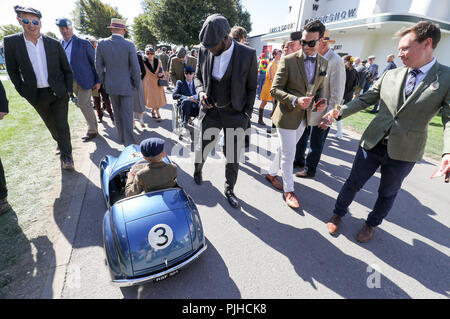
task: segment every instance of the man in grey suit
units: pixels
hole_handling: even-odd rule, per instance
[[[96,52],[95,62],[97,72],[101,81],[110,97],[115,117],[115,124],[117,128],[120,140],[125,146],[136,143],[133,133],[133,101],[134,89],[137,88],[140,80],[140,69],[136,53],[136,48],[132,42],[124,38],[126,31],[126,25],[123,20],[113,18],[109,27],[113,35],[106,39],[100,40]]]
[[[314,177],[322,153],[326,138],[330,129],[330,126],[319,126],[323,116],[326,112],[331,110],[335,105],[341,103],[344,93],[346,74],[343,60],[328,46],[336,42],[330,39],[330,35],[327,29],[320,41],[318,49],[319,54],[326,58],[328,61],[327,73],[324,82],[323,97],[328,100],[328,108],[321,112],[312,112],[309,125],[305,131],[297,144],[294,164],[304,168],[304,170],[296,173],[295,176],[303,178]],[[305,153],[307,146],[308,139],[310,139],[310,146],[311,150],[308,154],[305,161]]]

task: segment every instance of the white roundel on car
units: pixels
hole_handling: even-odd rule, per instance
[[[152,248],[156,250],[164,249],[168,247],[171,243],[173,239],[173,231],[169,225],[165,224],[159,224],[152,227],[148,234],[148,241]]]

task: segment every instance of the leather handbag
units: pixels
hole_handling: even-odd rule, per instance
[[[163,86],[167,87],[168,85],[168,81],[165,79],[162,78],[158,79],[158,86]]]
[[[158,81],[158,86],[163,86],[167,87],[168,85],[168,81],[163,77],[164,78],[159,78]],[[160,67],[159,72],[159,73],[163,73],[163,71],[162,67]]]

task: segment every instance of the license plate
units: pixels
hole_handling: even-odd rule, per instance
[[[171,277],[179,273],[179,269],[175,270],[169,273],[162,276],[158,277],[154,279],[154,282],[159,282],[166,279]]]

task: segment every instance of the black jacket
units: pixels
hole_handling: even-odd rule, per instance
[[[8,104],[9,104],[8,100],[6,96],[5,90],[1,81],[0,82],[0,112],[7,113],[9,113]]]
[[[4,38],[4,42],[5,60],[8,74],[18,93],[29,101],[34,106],[37,102],[37,83],[34,71],[27,51],[23,33],[19,33]],[[48,81],[50,87],[54,94],[59,97],[67,96],[68,92],[72,93],[73,83],[73,74],[65,52],[61,44],[56,40],[46,36],[42,35],[45,50],[47,59]]]
[[[234,46],[232,62],[231,89],[231,93],[232,105],[235,110],[246,113],[250,117],[251,117],[256,96],[257,79],[258,73],[255,50],[249,47],[243,45],[235,41]],[[213,56],[211,52],[204,48],[200,48],[198,59],[198,63],[194,80],[196,91],[197,93],[204,92],[209,96],[213,65]],[[202,114],[198,118],[203,118]]]
[[[344,94],[344,99],[346,103],[352,100],[355,87],[357,87],[359,82],[359,77],[357,72],[354,68],[350,69],[346,69],[346,78]]]

